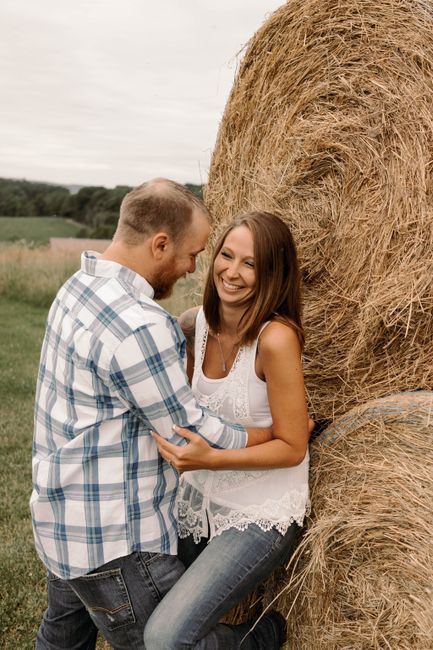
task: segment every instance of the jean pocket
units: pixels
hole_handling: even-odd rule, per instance
[[[136,621],[128,591],[120,568],[91,574],[74,579],[69,583],[85,605],[89,613],[97,625],[111,631],[123,626],[135,623]]]

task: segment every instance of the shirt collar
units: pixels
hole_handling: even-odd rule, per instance
[[[152,299],[154,295],[154,291],[152,287],[146,279],[127,267],[110,260],[102,260],[99,253],[92,251],[84,251],[81,256],[81,270],[89,275],[97,277],[105,277],[107,278],[118,277],[127,283],[134,286],[140,292]]]

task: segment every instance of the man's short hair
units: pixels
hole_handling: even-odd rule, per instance
[[[172,237],[173,241],[178,242],[185,236],[192,220],[193,212],[198,209],[211,222],[211,216],[203,201],[186,187],[171,180],[162,178],[157,178],[142,184],[126,194],[121,204],[118,225],[114,237],[114,241],[121,241],[126,244],[132,246],[140,244],[146,238],[159,231],[165,231]]]

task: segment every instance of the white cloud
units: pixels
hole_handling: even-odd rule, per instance
[[[162,0],[152,3],[139,0],[76,0],[72,3],[60,3],[56,0],[40,0],[37,4],[24,0],[2,0],[0,20],[0,73],[2,78],[0,175],[72,183],[115,185],[123,183],[135,184],[153,175],[170,176],[180,181],[204,182],[218,127],[236,68],[236,55],[269,13],[281,4],[283,0],[234,0],[217,4],[208,0]]]

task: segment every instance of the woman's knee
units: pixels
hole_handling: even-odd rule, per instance
[[[162,617],[152,616],[147,623],[144,632],[144,646],[145,650],[176,650],[182,647],[180,640],[179,641],[181,633],[175,623],[170,617],[162,619]]]

